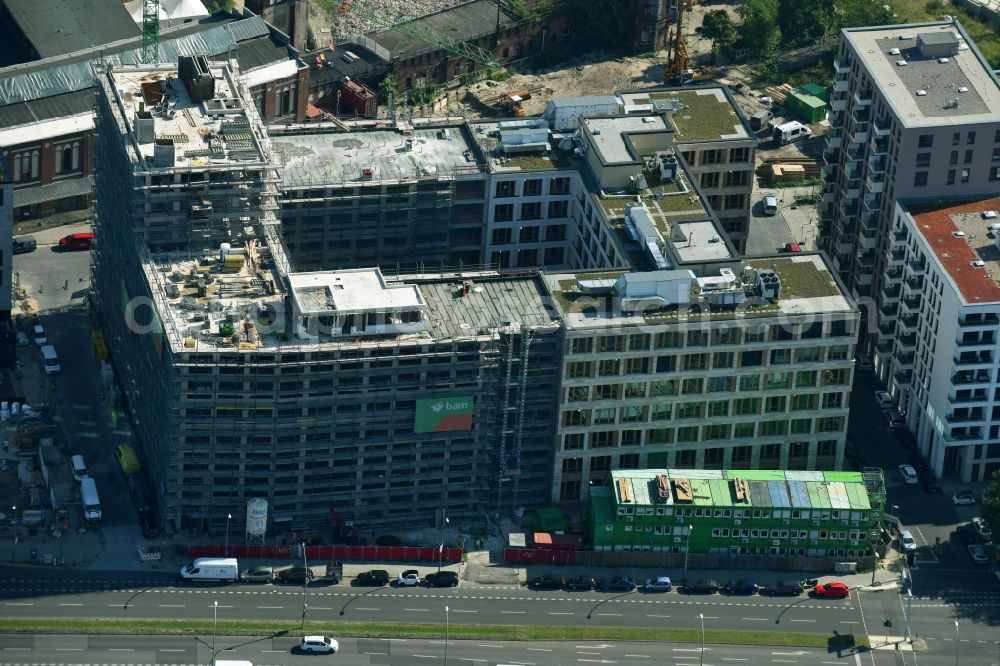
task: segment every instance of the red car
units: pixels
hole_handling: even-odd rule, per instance
[[[815,586],[814,591],[815,596],[819,598],[834,598],[838,599],[850,597],[850,589],[846,584],[839,582],[834,582],[826,584],[819,584]]]

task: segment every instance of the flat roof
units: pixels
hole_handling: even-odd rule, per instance
[[[472,336],[484,334],[484,329],[491,330],[508,327],[557,328],[554,309],[546,305],[548,301],[541,278],[498,279],[494,277],[469,277],[462,279],[457,278],[428,282],[420,281],[419,286],[429,308],[429,321],[428,330],[434,338]],[[461,296],[463,283],[471,285],[467,293]]]
[[[692,262],[720,261],[734,258],[734,254],[731,248],[724,242],[722,235],[713,220],[703,220],[681,221],[675,224],[675,234],[681,235],[684,239],[673,243],[674,250],[683,262]]]
[[[5,0],[4,4],[17,26],[42,58],[74,52],[142,34],[140,29],[120,0],[89,0],[85,2],[74,2],[70,0]]]
[[[292,296],[303,314],[339,314],[375,311],[422,310],[426,305],[417,286],[402,284],[387,285],[379,268],[361,268],[332,271],[322,271],[302,273],[292,273],[287,276]]]
[[[176,154],[171,167],[204,166],[234,163],[263,162],[264,154],[258,136],[259,128],[255,128],[243,105],[244,100],[227,64],[210,63],[209,70],[214,78],[214,99],[193,103],[178,74],[177,66],[120,65],[112,70],[116,99],[125,110],[125,121],[132,140],[141,154],[152,165],[157,141],[171,140]],[[138,131],[136,114],[141,104],[153,115],[154,131],[150,134],[156,141],[143,139]],[[168,104],[168,111],[153,109],[164,97]]]
[[[968,199],[960,202],[910,203],[901,201],[900,206],[911,216],[915,231],[922,235],[942,270],[948,277],[964,302],[969,305],[976,305],[1000,302],[1000,252],[994,238],[990,238],[990,223],[1000,223],[1000,196],[984,198]],[[996,211],[999,217],[990,219],[983,216],[984,211]],[[974,261],[985,262],[983,267],[972,266]],[[996,237],[1000,237],[1000,233],[991,233]]]
[[[633,163],[642,158],[630,147],[627,136],[629,133],[652,132],[665,132],[667,128],[662,116],[651,115],[590,118],[581,119],[581,130],[589,132],[591,141],[601,157],[603,163],[608,165]]]
[[[661,505],[751,508],[858,510],[871,509],[863,474],[859,472],[836,472],[781,470],[711,470],[689,469],[645,469],[641,470],[613,470],[607,495],[616,505]],[[690,484],[691,501],[679,500],[672,482],[669,494],[661,502],[654,484],[660,475],[671,481],[684,480]],[[735,485],[736,478],[746,482],[748,493],[744,499],[737,500]],[[631,496],[631,502],[622,502],[621,485],[626,487]]]
[[[772,270],[778,275],[781,285],[780,297],[775,301],[766,301],[742,304],[739,308],[702,308],[689,314],[684,308],[649,310],[642,313],[623,313],[611,297],[585,293],[580,286],[579,281],[614,280],[627,271],[622,270],[595,272],[561,273],[547,273],[542,277],[568,329],[606,328],[610,326],[635,326],[789,315],[832,314],[856,315],[856,309],[842,290],[820,253],[798,253],[794,256],[781,256],[733,261],[731,266],[735,275],[744,276],[744,270]],[[692,299],[696,295],[692,283]],[[709,277],[698,273],[698,277]]]
[[[676,143],[716,140],[753,138],[746,128],[738,108],[726,95],[726,90],[720,86],[703,86],[698,88],[654,91],[640,91],[620,93],[625,106],[651,107],[657,112],[670,109],[670,121],[676,130],[675,139]]]
[[[429,177],[448,177],[477,173],[479,169],[473,146],[460,126],[450,126],[446,139],[444,128],[416,129],[407,134],[390,129],[356,130],[349,133],[330,131],[273,135],[270,144],[283,163],[283,188],[288,189],[369,181],[398,181]],[[362,171],[367,168],[373,171],[369,178]],[[412,149],[407,149],[407,140],[411,140]]]
[[[1000,121],[1000,83],[958,21],[951,23],[935,23],[846,29],[844,33],[857,57],[861,58],[871,73],[873,82],[887,99],[903,127],[917,127],[933,125],[957,125]],[[959,51],[942,62],[936,57],[922,57],[918,47],[918,35],[929,41],[948,41],[958,35]],[[890,49],[899,49],[899,55],[890,53]],[[896,63],[904,59],[907,64],[903,67]],[[957,107],[951,102],[958,99]]]

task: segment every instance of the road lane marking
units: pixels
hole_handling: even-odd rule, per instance
[[[450,611],[450,612],[455,613],[478,613],[478,611],[476,610],[465,610],[455,609]]]
[[[767,618],[760,618],[746,617],[742,617],[741,620],[746,621],[767,621]]]
[[[647,614],[646,616],[648,617],[665,618],[669,618],[672,616],[666,615]]]
[[[429,612],[429,609],[425,609],[423,608],[419,609],[409,608],[405,608],[402,610],[410,612]]]
[[[792,619],[791,622],[805,622],[814,623],[817,621],[813,619]]]
[[[84,605],[81,603],[60,603],[59,606],[73,607],[82,606]]]
[[[3,649],[6,651],[27,651],[31,650],[31,648],[23,647],[4,647]]]
[[[626,657],[637,658],[651,658],[651,656],[650,655],[630,654],[625,654]]]
[[[748,661],[748,659],[746,658],[739,658],[723,657],[722,660],[725,661]]]
[[[379,608],[365,607],[358,607],[354,610],[367,611],[377,611],[381,610]]]
[[[573,615],[573,613],[571,612],[548,612],[549,615]]]
[[[83,648],[56,648],[57,651],[82,651],[85,649]]]
[[[434,658],[434,659],[438,658],[438,657],[434,655],[430,655],[412,654],[414,655],[410,655],[410,656],[418,658]]]
[[[527,647],[525,651],[536,651],[547,652],[551,652],[554,650],[550,649],[536,648]]]
[[[525,611],[515,611],[501,610],[500,613],[503,614],[523,614],[527,612]]]
[[[135,650],[131,648],[108,648],[109,651],[131,652]]]
[[[158,649],[158,651],[167,652],[185,652],[188,650],[184,649],[172,649],[160,648],[162,649]],[[286,651],[282,651],[280,652],[284,652]]]
[[[500,648],[504,647],[503,645],[489,644],[477,644],[477,647],[485,647],[496,648]]]
[[[185,606],[186,605],[178,604],[159,604],[158,607],[163,608],[184,608]],[[115,604],[112,606],[117,606],[121,604]]]
[[[611,616],[620,617],[623,615],[620,613],[597,613],[597,615],[602,616]]]
[[[33,603],[9,602],[8,602],[4,605],[7,606],[32,606],[35,604]],[[119,604],[113,604],[117,606]]]
[[[598,652],[593,652],[577,651],[577,654],[586,655],[599,655],[602,653]]]
[[[277,606],[258,606],[257,609],[283,609],[283,607]]]

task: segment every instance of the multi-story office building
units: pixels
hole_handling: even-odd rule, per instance
[[[912,381],[907,371],[891,378],[885,359],[895,345],[893,320],[897,315],[896,297],[902,281],[913,277],[899,260],[898,244],[889,233],[896,203],[903,199],[995,193],[999,183],[993,177],[1000,120],[1000,80],[958,22],[845,29],[834,64],[836,75],[831,96],[831,126],[824,155],[824,191],[820,207],[821,241],[839,275],[856,299],[870,298],[868,310],[877,309],[878,326],[867,325],[860,346],[875,353],[877,372],[903,389]]]
[[[13,223],[13,183],[12,178],[8,171],[4,160],[0,160],[0,321],[5,322],[9,320],[13,297],[12,290],[13,286],[12,271],[13,260],[12,245]]]
[[[1000,239],[1000,196],[982,198],[897,203],[890,240],[907,277],[892,290],[900,306],[891,348],[885,355],[892,385],[907,411],[907,422],[935,475],[956,474],[964,481],[987,481],[1000,466],[1000,382],[996,369],[1000,354]],[[991,174],[1000,182],[1000,138],[998,134]],[[898,376],[911,378],[904,390]]]
[[[657,109],[579,120],[580,135],[556,135],[533,119],[493,129],[481,124],[432,126],[429,121],[405,121],[388,128],[353,125],[351,133],[287,132],[270,137],[232,65],[182,58],[179,66],[109,66],[99,70],[97,214],[94,283],[114,363],[151,476],[161,485],[164,516],[178,530],[220,529],[248,498],[266,497],[278,532],[322,526],[330,515],[365,528],[431,522],[439,509],[468,518],[524,504],[584,500],[584,483],[620,466],[677,465],[837,468],[843,440],[857,316],[818,254],[742,263],[673,143],[674,129]],[[598,308],[584,307],[580,294],[597,296]],[[479,269],[487,256],[502,269]],[[566,273],[541,275],[546,263]]]
[[[545,278],[566,329],[552,493],[553,501],[573,502],[585,499],[589,483],[602,483],[610,470],[652,467],[696,467],[706,469],[837,469],[843,456],[858,316],[819,254],[744,261],[732,256],[653,273],[547,274]],[[698,248],[678,247],[680,253]]]
[[[879,538],[880,524],[885,508],[885,489],[881,469],[847,472],[737,470],[699,469],[656,469],[612,471],[609,485],[590,487],[589,505],[591,536],[595,550],[821,557],[860,557],[871,553]]]

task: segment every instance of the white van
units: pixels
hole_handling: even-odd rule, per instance
[[[40,350],[42,355],[45,373],[48,375],[55,375],[60,373],[61,369],[58,357],[54,348],[52,345],[41,345]]]
[[[236,581],[239,571],[237,558],[212,558],[206,557],[198,558],[184,566],[180,571],[181,577],[186,580],[218,581],[231,582]]]
[[[85,521],[92,523],[96,523],[100,521],[102,516],[102,510],[95,480],[89,476],[81,478],[80,483],[81,496]]]
[[[778,202],[775,196],[768,195],[763,198],[763,211],[765,215],[770,216],[776,215],[778,212]]]
[[[899,540],[904,552],[916,551],[917,545],[911,533],[907,530],[902,530],[900,533]]]
[[[774,127],[773,138],[778,145],[783,145],[794,142],[801,139],[808,138],[812,133],[810,128],[797,121],[792,121]]]
[[[71,458],[71,468],[75,480],[79,481],[89,476],[89,474],[82,455],[73,455]]]

